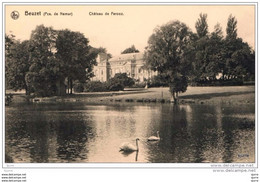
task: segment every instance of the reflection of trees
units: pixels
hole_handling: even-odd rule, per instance
[[[223,115],[222,120],[222,128],[223,132],[222,136],[223,140],[223,154],[222,158],[223,162],[228,163],[236,161],[242,161],[245,159],[241,158],[237,158],[239,154],[249,154],[252,160],[254,157],[254,147],[255,149],[254,137],[255,123],[254,119],[250,120],[251,119],[246,117],[248,116],[246,115],[254,113],[254,107],[245,105],[240,105],[242,106],[233,107],[235,106],[229,107],[225,107],[222,111]]]
[[[233,156],[233,147],[235,147],[234,144],[234,137],[233,132],[235,128],[234,123],[229,121],[224,118],[223,119],[222,123],[223,127],[224,137],[223,136],[224,146],[224,151],[222,159],[223,159],[223,162],[228,163],[232,162]]]
[[[18,111],[12,114],[12,116],[6,118],[6,143],[7,149],[10,149],[15,156],[11,156],[19,159],[16,159],[21,162],[48,162],[48,148],[47,144],[48,138],[48,124],[44,119],[45,117],[40,112],[36,114],[29,112],[22,112]]]
[[[78,113],[74,114],[70,113],[70,114],[64,116],[58,121],[57,126],[57,145],[58,143],[57,152],[57,157],[61,159],[61,160],[70,161],[79,161],[87,158],[88,149],[85,147],[87,142],[89,138],[88,134],[92,134],[91,128],[86,126],[82,116]]]
[[[54,162],[62,160],[69,161],[87,159],[87,150],[85,146],[89,136],[93,136],[92,128],[87,126],[86,122],[90,122],[84,120],[84,116],[79,112],[63,112],[62,109],[63,106],[58,105],[49,107],[42,105],[32,106],[24,107],[12,110],[6,112],[6,127],[5,131],[6,139],[5,144],[8,155],[14,159],[14,162],[35,162],[39,163],[44,162]],[[67,105],[63,109],[68,109]],[[73,107],[69,107],[72,111],[73,111]],[[61,110],[61,112],[56,110]]]
[[[22,150],[21,152],[22,148],[26,145],[22,142],[24,142],[24,139],[28,138],[28,134],[25,129],[24,131],[24,125],[27,123],[23,120],[19,120],[17,115],[15,114],[17,113],[13,113],[12,117],[6,116],[5,129],[5,153],[11,158],[15,160],[13,161],[24,161],[29,162],[27,156],[25,160],[25,156],[21,156]],[[8,115],[8,114],[9,113],[5,114]],[[19,155],[16,154],[19,153]]]
[[[32,148],[31,146],[30,152],[31,162],[48,162],[48,148],[49,130],[50,130],[48,121],[46,121],[46,118],[44,114],[43,113],[39,113],[39,114],[33,116],[34,119],[29,121],[29,127],[27,124],[28,128],[26,130],[29,134],[33,143]]]
[[[247,116],[252,117],[253,110],[245,108],[245,113],[243,107],[225,106],[224,108],[219,105],[178,105],[162,104],[160,105],[144,106],[140,107],[136,106],[128,106],[123,109],[106,106],[102,107],[86,108],[92,112],[81,112],[82,106],[60,106],[56,109],[52,106],[42,106],[38,105],[35,109],[31,107],[15,109],[10,107],[6,113],[6,126],[5,130],[6,140],[5,145],[7,154],[16,162],[70,162],[74,161],[78,162],[94,156],[87,156],[90,148],[92,153],[97,154],[100,149],[105,150],[109,147],[113,150],[115,141],[108,140],[107,137],[130,138],[134,136],[138,136],[145,138],[155,134],[158,129],[160,132],[161,141],[152,143],[148,142],[143,144],[139,154],[139,160],[142,161],[143,153],[149,162],[155,162],[236,162],[243,159],[238,159],[237,155],[244,151],[246,155],[249,150],[250,161],[254,160],[254,137],[255,123],[254,118],[248,119]]]
[[[132,137],[137,135],[140,136],[144,133],[143,128],[147,125],[146,120],[150,120],[148,119],[153,116],[151,116],[151,109],[152,108],[141,105],[141,106],[131,104],[125,105],[114,104],[114,105],[107,106],[103,112],[103,115],[95,115],[93,120],[96,120],[100,121],[95,124],[99,131],[103,133],[104,137],[104,133],[111,132],[118,135],[122,137]]]
[[[148,143],[148,160],[151,162],[184,162],[185,154],[187,150],[187,146],[189,146],[188,141],[187,127],[186,114],[186,110],[178,105],[171,106],[167,105],[162,105],[161,110],[161,116],[160,129],[160,133],[161,141],[157,143]]]
[[[157,144],[148,143],[149,153],[149,161],[154,162],[198,162],[196,163],[207,161],[208,156],[207,155],[208,151],[213,149],[216,150],[218,141],[217,119],[214,115],[215,111],[215,106],[193,105],[178,105],[176,106],[162,105],[161,119],[162,121],[160,125],[160,132],[162,140]]]
[[[199,105],[192,105],[192,121],[190,121],[191,125],[190,135],[192,136],[191,139],[192,148],[193,154],[193,161],[190,162],[197,162],[195,163],[207,161],[208,156],[204,154],[209,150],[213,148],[218,142],[218,138],[216,130],[217,126],[217,117],[214,116],[215,112],[215,106],[211,106],[209,105],[205,106]]]

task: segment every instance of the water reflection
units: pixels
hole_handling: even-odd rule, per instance
[[[86,162],[142,162],[165,163],[190,163],[213,162],[255,162],[255,157],[254,151],[255,147],[255,128],[254,105],[250,106],[204,105],[182,105],[176,106],[168,104],[154,104],[146,105],[142,104],[138,105],[131,104],[103,105],[87,105],[78,104],[46,105],[18,105],[6,108],[6,138],[5,147],[8,154],[12,158],[14,162]],[[119,145],[124,142],[135,143],[135,138],[140,138],[139,147],[139,152],[127,153],[119,153]],[[160,132],[161,141],[149,142],[147,140],[148,136],[156,135],[156,131]]]

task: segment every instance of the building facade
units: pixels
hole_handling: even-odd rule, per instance
[[[97,81],[97,80],[102,82],[106,81],[110,78],[115,77],[113,76],[117,73],[127,73],[128,76],[134,79],[138,82],[144,82],[146,81],[153,76],[156,75],[156,72],[150,70],[146,70],[144,67],[145,62],[144,59],[144,54],[142,53],[131,53],[127,54],[122,54],[118,56],[112,58],[108,60],[106,55],[99,55],[97,59],[97,66],[94,67],[94,74],[95,76],[91,79]]]
[[[108,61],[108,57],[107,54],[103,53],[99,53],[97,59],[96,58],[97,64],[93,69],[93,72],[95,76],[90,80],[94,81],[99,81],[103,82],[107,81],[110,77],[110,65]]]

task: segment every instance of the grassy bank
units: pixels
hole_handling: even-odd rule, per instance
[[[233,104],[231,103],[238,104],[255,103],[255,87],[253,86],[232,86],[230,87],[188,87],[187,91],[184,93],[180,93],[179,96],[180,102],[183,103],[224,103]],[[123,99],[141,100],[141,99],[145,100],[149,100],[153,101],[154,99],[159,100],[163,99],[167,102],[171,97],[171,95],[169,91],[169,88],[150,88],[144,93],[140,93],[128,95],[120,95],[113,97],[116,99],[120,99],[125,100]]]
[[[99,92],[77,93],[72,95],[68,95],[63,97],[59,97],[43,98],[47,101],[64,102],[84,102],[93,103],[128,102],[169,102],[171,96],[169,92],[169,88],[161,87],[160,88],[138,89],[126,89],[125,91],[113,92]],[[188,87],[186,93],[180,93],[179,98],[181,103],[201,103],[199,104],[207,103],[212,104],[216,103],[239,104],[255,104],[255,86],[227,86],[225,87]],[[22,102],[26,100],[26,96],[23,92],[19,92],[13,93],[14,97],[13,102]]]

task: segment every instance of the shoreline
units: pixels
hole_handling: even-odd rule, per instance
[[[169,88],[165,87],[158,87],[160,88],[136,89],[127,89],[123,91],[113,92],[91,92],[75,93],[71,95],[62,96],[42,97],[31,98],[29,102],[40,103],[51,103],[74,102],[85,102],[89,104],[97,104],[120,103],[171,103],[170,100],[171,96],[169,92]],[[225,87],[188,87],[187,91],[179,94],[179,104],[216,104],[220,103],[229,104],[255,104],[255,86],[227,86]],[[13,94],[13,99],[12,103],[23,102],[28,102],[28,97],[24,93],[20,92],[8,92]]]

